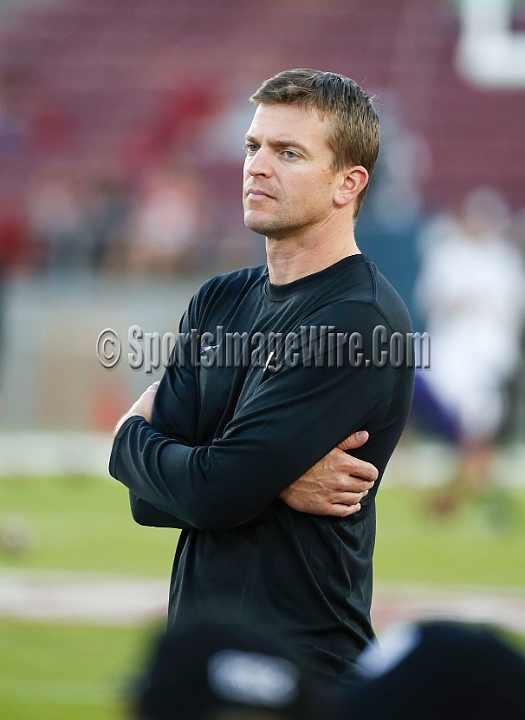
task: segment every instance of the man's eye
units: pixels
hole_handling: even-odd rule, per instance
[[[298,157],[296,152],[290,150],[286,150],[284,154],[289,159],[294,159],[297,157]]]
[[[257,146],[253,144],[246,144],[245,147],[245,151],[248,153],[253,153],[257,151]]]

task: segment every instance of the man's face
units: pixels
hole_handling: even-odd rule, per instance
[[[244,220],[247,227],[258,233],[277,239],[299,236],[329,220],[331,214],[335,212],[334,191],[341,179],[332,169],[333,153],[327,142],[327,137],[331,127],[329,119],[322,119],[317,111],[292,105],[261,105],[257,108],[254,118],[246,136],[246,157],[244,165],[244,188],[243,192]]]

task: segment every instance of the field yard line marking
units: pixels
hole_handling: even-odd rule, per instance
[[[169,591],[169,579],[136,577],[138,576],[38,570],[22,570],[0,569],[0,617],[6,617],[39,621],[89,623],[120,626],[133,624],[166,616]],[[392,622],[430,618],[442,618],[486,622],[503,626],[525,634],[525,588],[496,588],[469,586],[440,586],[409,584],[377,584],[371,613],[375,628],[379,629]]]
[[[372,619],[375,627],[379,629],[393,622],[414,621],[425,619],[440,619],[487,623],[504,627],[525,634],[525,590],[516,588],[498,588],[453,586],[397,585],[379,586],[375,590],[372,608]]]
[[[88,622],[106,625],[128,625],[166,615],[169,590],[169,579],[147,578],[124,576],[36,571],[22,571],[16,572],[0,570],[0,616],[6,617],[65,622]]]

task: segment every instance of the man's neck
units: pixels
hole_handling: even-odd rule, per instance
[[[266,237],[266,244],[267,257],[270,283],[278,285],[287,284],[306,276],[324,270],[346,257],[361,253],[356,244],[353,229],[340,234],[308,237],[293,237],[276,240]]]

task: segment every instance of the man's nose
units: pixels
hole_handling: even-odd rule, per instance
[[[246,158],[246,171],[253,176],[262,175],[267,177],[272,174],[271,154],[265,148],[259,148],[255,153],[255,154]]]

